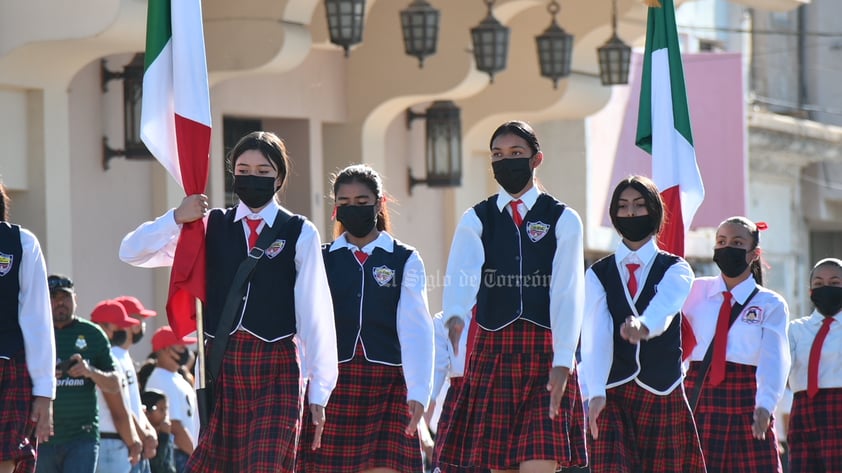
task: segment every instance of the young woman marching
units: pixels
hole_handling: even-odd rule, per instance
[[[590,433],[589,464],[592,473],[672,472],[679,473],[706,471],[693,416],[684,396],[681,363],[681,307],[689,293],[694,275],[688,263],[679,257],[660,250],[655,240],[664,222],[664,207],[657,186],[647,177],[633,176],[621,181],[614,190],[609,207],[611,222],[622,237],[615,253],[594,263],[586,273],[586,306],[582,334],[582,375],[588,388]]]
[[[205,335],[214,337],[235,272],[262,232],[278,230],[277,236],[256,264],[225,349],[221,372],[215,384],[215,402],[209,425],[203,427],[198,446],[186,464],[186,472],[233,472],[272,473],[293,471],[300,424],[303,377],[309,378],[310,412],[320,431],[325,422],[324,408],[337,379],[336,339],[332,322],[333,310],[320,249],[320,238],[314,225],[299,215],[292,215],[273,199],[286,180],[289,166],[286,148],[277,136],[268,132],[254,132],[242,138],[230,152],[229,161],[234,177],[234,190],[241,202],[233,208],[208,210],[207,196],[192,195],[185,198],[179,207],[151,222],[145,223],[124,238],[120,251],[120,259],[135,266],[152,267],[171,265],[182,224],[204,218],[206,231],[207,297],[203,315]],[[215,348],[210,340],[208,354]],[[301,364],[309,370],[302,374]]]
[[[514,121],[500,125],[490,139],[491,163],[500,191],[465,212],[455,232],[447,268],[448,285],[443,290],[443,308],[445,323],[454,316],[467,320],[475,304],[477,331],[451,421],[438,434],[442,443],[439,460],[442,464],[505,471],[552,473],[560,468],[586,464],[583,428],[584,418],[574,366],[584,304],[584,281],[582,224],[577,212],[537,188],[533,174],[544,158],[536,134],[526,122]]]
[[[339,379],[327,410],[330,420],[321,437],[321,447],[317,450],[310,448],[314,429],[305,414],[305,428],[300,449],[299,470],[309,473],[420,472],[423,466],[419,441],[415,434],[417,425],[430,401],[433,381],[433,324],[428,307],[424,266],[418,252],[392,236],[381,177],[368,165],[353,165],[342,170],[334,177],[333,190],[336,206],[336,240],[323,246],[323,254],[332,296],[339,357]]]
[[[689,357],[690,365],[685,380],[685,387],[692,406],[694,399],[698,398],[694,413],[708,472],[768,473],[782,470],[771,415],[783,395],[790,366],[790,356],[787,339],[788,307],[780,295],[762,286],[758,225],[743,217],[732,217],[721,223],[717,230],[713,258],[722,273],[718,276],[696,278],[682,312],[692,327],[697,343]],[[709,369],[705,370],[703,361],[709,348]]]
[[[789,337],[792,365],[789,377],[789,385],[794,393],[794,397],[787,436],[789,448],[790,468],[791,473],[818,473],[842,471],[842,322],[842,259],[828,258],[818,261],[810,273],[810,298],[816,308],[811,315],[792,321],[789,327]]]

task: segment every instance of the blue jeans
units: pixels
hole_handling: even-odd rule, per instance
[[[100,440],[100,446],[96,469],[96,473],[130,473],[131,469],[131,465],[128,457],[129,453],[128,448],[124,442],[120,439],[104,438]]]
[[[96,469],[99,445],[96,440],[89,438],[80,438],[56,445],[51,443],[46,443],[39,445],[36,467],[36,473],[93,473]]]
[[[185,471],[185,467],[188,459],[189,459],[189,455],[185,452],[179,449],[174,449],[174,457],[176,469],[176,473],[182,473]]]
[[[142,458],[137,464],[132,467],[130,473],[151,473],[149,459]]]

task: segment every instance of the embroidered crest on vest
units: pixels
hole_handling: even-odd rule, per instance
[[[0,277],[4,276],[9,273],[13,265],[13,255],[11,254],[0,253]]]
[[[527,222],[526,227],[526,231],[529,238],[533,243],[537,242],[543,238],[548,232],[551,226],[552,225],[540,222]]]
[[[268,258],[272,259],[278,255],[285,247],[285,240],[279,239],[274,242],[266,249],[265,253]]]
[[[395,274],[395,270],[387,267],[385,265],[377,267],[372,269],[374,279],[381,287],[385,286],[391,282]]]
[[[746,309],[742,316],[742,322],[749,324],[757,324],[762,322],[763,311],[760,307],[756,306],[751,306],[747,309]]]

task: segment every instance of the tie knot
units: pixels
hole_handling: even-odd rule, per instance
[[[256,232],[258,227],[262,222],[262,218],[252,219],[248,219],[247,217],[246,222],[252,232]]]
[[[828,317],[826,316],[823,321],[823,325],[829,325],[835,321],[834,317]]]
[[[513,210],[519,210],[520,203],[521,205],[523,200],[517,199],[514,200],[510,201],[510,206],[511,206]]]
[[[731,291],[723,291],[722,293],[723,295],[724,301],[730,303],[733,297],[732,293],[729,292]]]
[[[633,274],[640,266],[640,264],[636,263],[627,263],[626,266],[629,272]]]

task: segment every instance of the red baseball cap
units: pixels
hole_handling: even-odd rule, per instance
[[[114,300],[122,305],[129,316],[135,315],[139,315],[145,318],[156,316],[157,312],[150,309],[146,309],[140,301],[136,297],[130,296],[120,296],[114,299]]]
[[[121,328],[126,328],[132,326],[139,325],[138,321],[128,316],[123,306],[114,300],[103,300],[93,310],[91,314],[91,321],[98,324],[107,323],[111,323],[116,325]]]
[[[152,338],[152,348],[154,352],[159,351],[174,345],[190,345],[197,342],[197,339],[193,337],[186,337],[180,338],[175,335],[170,326],[163,326],[156,330]]]

